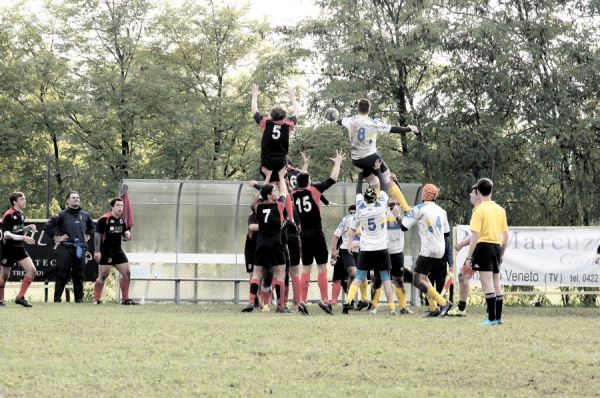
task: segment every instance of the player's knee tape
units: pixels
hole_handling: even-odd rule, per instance
[[[382,282],[385,281],[390,281],[391,279],[391,277],[389,271],[379,271],[379,272]]]
[[[367,279],[367,272],[369,271],[363,270],[357,270],[355,277],[355,279],[360,280],[358,281],[363,281]]]

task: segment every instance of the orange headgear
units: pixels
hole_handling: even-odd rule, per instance
[[[435,185],[431,184],[428,183],[423,186],[421,194],[423,202],[424,201],[432,201],[436,200],[437,196],[438,196],[439,190]]]

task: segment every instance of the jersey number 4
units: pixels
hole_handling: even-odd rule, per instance
[[[305,196],[301,198],[297,198],[296,202],[295,202],[299,212],[301,213],[304,212],[306,213],[311,211],[312,209],[312,204],[310,201],[308,196]]]

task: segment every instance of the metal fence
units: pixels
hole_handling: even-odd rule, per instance
[[[123,180],[127,187],[135,218],[132,241],[123,244],[130,260],[132,272],[131,296],[146,301],[202,302],[221,301],[237,302],[247,299],[248,287],[243,254],[250,200],[257,191],[244,183],[228,181],[130,180]],[[355,200],[355,184],[338,183],[323,193],[331,203],[322,208],[323,227],[328,243],[342,217],[347,213],[347,208]],[[415,229],[406,234],[405,254],[410,265],[413,253],[418,253],[418,235]],[[421,184],[402,184],[401,187],[410,205],[416,203]],[[308,299],[320,297],[316,285],[312,283]]]

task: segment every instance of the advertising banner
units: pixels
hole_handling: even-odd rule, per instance
[[[509,229],[509,243],[500,269],[502,285],[541,286],[600,287],[600,265],[594,263],[597,248],[600,244],[600,229],[583,227],[515,227]],[[458,243],[469,235],[469,226],[457,226],[456,231],[456,238]],[[467,256],[467,248],[463,248],[457,255],[457,265],[461,267]],[[478,280],[478,274],[472,280]]]
[[[43,281],[54,281],[57,271],[55,255],[56,243],[44,233],[43,228],[46,221],[26,221],[26,225],[35,224],[38,232],[27,234],[37,242],[32,245],[25,245],[25,249],[32,259],[37,271],[34,281],[38,282]],[[86,267],[84,273],[84,281],[93,281],[97,278],[98,272],[98,267],[93,258],[93,253],[90,253],[94,242],[90,242],[90,246],[86,254]],[[20,281],[24,275],[24,271],[19,267],[15,265],[11,270],[9,281]],[[0,258],[2,257],[0,251]]]

